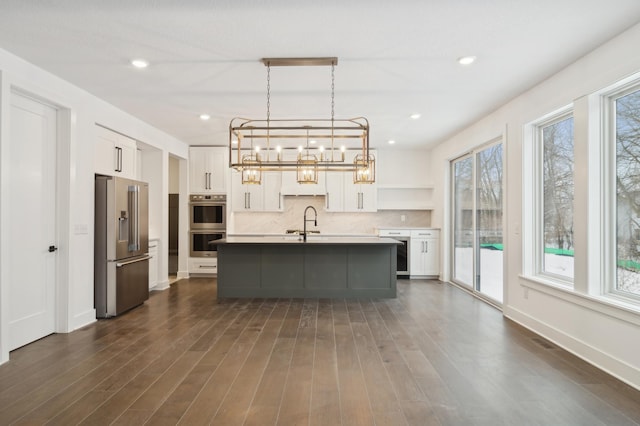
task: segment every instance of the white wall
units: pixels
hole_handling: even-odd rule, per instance
[[[429,152],[425,150],[407,150],[387,148],[388,149],[379,149],[377,153],[379,160],[377,166],[377,180],[378,186],[406,186],[431,185],[431,171],[428,166]]]
[[[640,56],[636,54],[640,41],[640,24],[627,31],[482,119],[433,149],[431,157],[435,189],[434,196],[436,206],[432,216],[432,226],[445,229],[443,236],[443,278],[450,279],[449,240],[449,161],[477,146],[503,136],[506,160],[505,273],[505,296],[503,308],[506,316],[545,336],[568,350],[620,378],[635,387],[640,388],[640,313],[605,305],[590,298],[530,285],[522,277],[522,163],[527,160],[522,158],[523,125],[575,101],[577,105],[583,102],[582,98],[640,70]],[[576,174],[578,178],[588,176],[586,148],[586,140],[578,140],[580,132],[576,130]],[[576,252],[585,248],[577,246],[579,241],[587,245],[587,220],[583,215],[576,218]],[[576,257],[576,280],[588,279],[588,262],[579,263]],[[578,215],[586,211],[586,200],[590,194],[577,194],[576,198]],[[577,281],[576,286],[586,285]]]
[[[64,231],[59,243],[59,264],[65,273],[63,282],[59,282],[59,314],[57,332],[69,332],[95,320],[95,312],[93,306],[93,261],[94,181],[93,158],[96,122],[158,149],[163,153],[160,167],[164,176],[163,191],[168,191],[168,154],[183,158],[189,157],[187,145],[59,78],[34,66],[4,50],[0,50],[0,151],[2,155],[0,159],[1,193],[10,177],[6,173],[6,165],[10,158],[8,150],[8,138],[9,114],[8,105],[11,87],[23,90],[59,107],[63,114],[68,116],[66,136],[60,142],[63,157],[60,169],[65,187],[59,189],[58,200],[65,204],[60,208],[67,212],[63,223],[59,223],[59,229]],[[2,246],[0,252],[0,362],[8,361],[7,340],[7,308],[9,304],[6,278],[9,265],[4,254],[8,248]],[[8,225],[28,228],[28,224],[7,223],[0,203],[0,238]],[[90,230],[87,234],[69,232],[77,227]],[[166,251],[161,254],[161,261],[167,266]],[[166,240],[168,235],[161,235]]]
[[[180,160],[171,156],[169,159],[169,194],[176,194],[180,193]]]

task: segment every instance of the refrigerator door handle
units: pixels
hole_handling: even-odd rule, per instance
[[[129,241],[129,251],[135,251],[140,250],[139,220],[139,186],[135,185],[130,185],[128,189],[129,195],[129,207],[131,219],[130,218]]]
[[[138,258],[137,259],[125,262],[117,262],[116,265],[117,268],[128,265],[144,261],[151,259],[151,256],[145,255],[144,257]]]

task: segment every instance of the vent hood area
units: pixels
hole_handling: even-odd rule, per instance
[[[283,172],[282,177],[281,194],[284,196],[297,196],[304,195],[325,196],[326,192],[325,178],[324,173],[320,174],[317,184],[301,184],[297,182],[296,173],[288,172]]]

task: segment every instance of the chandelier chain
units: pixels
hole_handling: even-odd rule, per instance
[[[333,124],[334,118],[335,98],[335,65],[336,64],[332,63],[331,68],[331,118]]]
[[[270,63],[268,63],[267,66],[267,120],[268,126],[270,119]]]

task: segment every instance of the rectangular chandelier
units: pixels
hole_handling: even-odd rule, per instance
[[[242,184],[260,184],[262,171],[296,171],[299,184],[314,184],[318,182],[318,171],[341,171],[354,173],[354,183],[373,183],[375,179],[375,159],[369,152],[369,122],[363,117],[348,119],[334,119],[334,70],[338,61],[337,57],[315,58],[263,58],[262,62],[267,68],[267,102],[266,119],[262,120],[238,118],[232,119],[229,126],[229,166],[242,172]],[[271,119],[270,102],[271,97],[270,72],[272,66],[331,66],[331,119]]]
[[[242,183],[260,183],[254,178],[267,171],[290,171],[298,173],[298,182],[302,184],[309,183],[317,183],[317,172],[322,171],[331,171],[354,172],[354,183],[371,183],[375,181],[375,173],[370,170],[375,167],[375,161],[369,151],[369,123],[364,117],[349,119],[300,119],[272,120],[267,124],[266,120],[235,118],[231,121],[229,128],[229,167],[243,172],[243,176],[252,177],[251,181]]]

